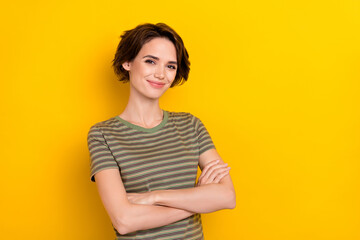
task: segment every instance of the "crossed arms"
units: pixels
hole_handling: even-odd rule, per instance
[[[229,169],[223,161],[215,149],[210,149],[200,155],[199,164],[202,171],[196,187],[187,189],[169,190],[159,190],[143,193],[126,193],[119,171],[116,169],[105,169],[95,174],[96,182],[100,197],[113,225],[120,234],[126,234],[135,231],[148,229],[163,226],[180,220],[188,217],[196,213],[208,213],[223,209],[234,209],[236,204],[235,192],[231,178],[229,174]]]

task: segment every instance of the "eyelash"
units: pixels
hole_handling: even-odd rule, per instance
[[[145,60],[146,63],[150,63],[151,64],[155,63],[155,62],[149,59]],[[170,69],[176,70],[176,67],[172,65],[167,65],[171,68]]]

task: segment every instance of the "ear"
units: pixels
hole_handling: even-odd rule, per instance
[[[130,62],[124,62],[122,65],[123,67],[126,71],[130,71],[131,66]]]

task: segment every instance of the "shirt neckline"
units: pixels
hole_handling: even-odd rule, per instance
[[[141,126],[137,125],[136,125],[125,120],[120,117],[119,115],[115,116],[115,118],[124,124],[128,127],[133,129],[145,132],[149,132],[150,133],[155,132],[161,128],[167,123],[168,119],[168,111],[164,110],[162,110],[163,112],[163,119],[160,124],[152,128],[145,128]]]

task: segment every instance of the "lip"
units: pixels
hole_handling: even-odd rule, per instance
[[[147,80],[150,84],[152,87],[156,88],[160,88],[164,87],[165,83],[154,81]]]

